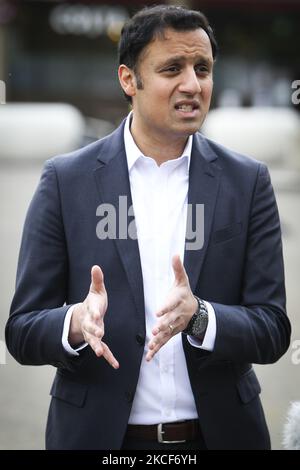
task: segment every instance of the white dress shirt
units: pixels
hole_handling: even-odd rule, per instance
[[[186,229],[188,189],[189,183],[189,168],[193,136],[189,137],[181,157],[166,161],[158,166],[153,158],[144,156],[135,143],[130,131],[131,114],[125,122],[124,137],[133,206],[134,210],[143,279],[146,327],[146,337],[145,348],[136,391],[128,424],[152,424],[177,421],[197,418],[197,413],[188,375],[181,334],[174,335],[158,352],[150,362],[145,361],[147,346],[152,336],[152,330],[157,321],[155,314],[164,304],[168,293],[174,281],[172,262],[172,256],[178,253],[183,261]],[[202,344],[196,338],[188,337],[189,342],[195,347],[213,351],[216,333],[216,321],[213,307],[206,302],[209,315],[208,327]],[[79,350],[83,348],[85,344],[75,350],[68,344],[68,335],[73,306],[68,311],[65,320],[63,336],[63,346],[70,354],[77,355]],[[118,359],[122,366],[122,358]]]

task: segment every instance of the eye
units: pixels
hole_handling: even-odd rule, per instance
[[[177,65],[171,65],[164,69],[165,72],[176,73],[180,71],[180,67]]]
[[[209,73],[209,67],[205,64],[198,64],[195,66],[195,70],[197,74],[204,74]]]

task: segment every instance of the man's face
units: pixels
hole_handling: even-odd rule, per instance
[[[199,29],[193,31],[179,32],[172,29],[166,29],[163,37],[158,36],[148,45],[142,53],[138,65],[138,75],[142,83],[142,88],[135,87],[133,98],[134,119],[140,130],[155,138],[185,138],[199,130],[209,109],[213,84],[212,75],[213,61],[212,50],[209,38],[203,29]]]

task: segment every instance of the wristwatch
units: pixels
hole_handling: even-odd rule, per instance
[[[184,334],[197,337],[201,339],[203,338],[208,324],[208,311],[205,302],[201,299],[196,296],[194,296],[198,302],[198,306],[197,310],[192,317],[186,328],[182,332]]]

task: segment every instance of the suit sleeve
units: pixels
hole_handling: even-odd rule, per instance
[[[227,305],[211,302],[216,314],[217,332],[214,351],[214,358],[240,363],[244,362],[262,364],[275,362],[285,353],[289,345],[290,337],[290,324],[286,314],[285,305],[285,287],[280,222],[275,198],[268,171],[265,165],[260,165],[252,202],[248,234],[247,248],[245,256],[243,279],[240,305]]]
[[[6,342],[10,352],[19,363],[29,365],[36,365],[51,364],[56,366],[69,367],[71,363],[62,345],[62,335],[64,319],[69,306],[65,305],[67,297],[68,263],[67,252],[60,203],[59,190],[56,173],[53,163],[49,161],[45,166],[40,182],[29,207],[24,226],[18,265],[15,295],[12,302],[10,314],[6,327]]]

